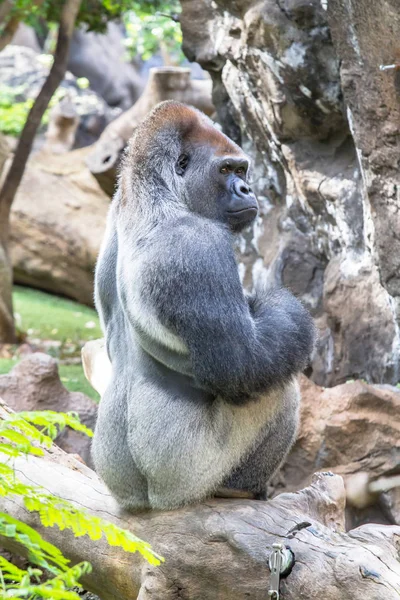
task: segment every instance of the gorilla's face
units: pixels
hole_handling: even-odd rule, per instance
[[[258,211],[257,200],[247,181],[249,166],[249,160],[244,154],[236,151],[222,156],[210,145],[192,147],[180,155],[175,166],[175,171],[182,179],[184,200],[188,207],[193,211],[205,217],[228,224],[231,229],[236,232],[241,230],[255,219]]]

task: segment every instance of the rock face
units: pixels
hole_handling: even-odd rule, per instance
[[[393,68],[393,63],[398,63],[398,56],[394,49],[397,45],[400,32],[400,16],[397,2],[390,0],[384,4],[360,0],[352,6],[345,0],[334,0],[329,3],[328,18],[336,51],[341,63],[340,73],[342,88],[347,107],[349,121],[355,142],[365,183],[365,203],[369,203],[375,238],[374,247],[382,283],[392,297],[399,303],[400,293],[400,201],[398,187],[400,180],[399,172],[400,156],[400,76],[398,68]]]
[[[123,31],[120,25],[112,22],[107,24],[107,31],[103,34],[92,32],[87,32],[81,29],[75,30],[71,43],[68,62],[68,70],[77,77],[85,77],[89,80],[91,88],[105,100],[108,105],[117,107],[126,110],[134,104],[140,95],[144,84],[132,64],[127,63],[125,59],[126,49],[123,43]]]
[[[38,53],[42,51],[39,43],[34,29],[24,23],[19,23],[17,30],[12,39],[11,44],[13,45],[26,47]]]
[[[301,424],[298,438],[285,463],[273,483],[275,493],[300,489],[309,483],[313,472],[331,470],[346,478],[360,472],[365,472],[373,480],[379,477],[392,475],[398,471],[400,463],[400,390],[388,385],[371,385],[358,381],[330,388],[321,388],[303,376],[301,381],[302,395]],[[353,526],[358,526],[358,520],[369,519],[373,521],[388,522],[400,524],[400,494],[395,490],[384,494],[378,499],[378,503],[368,512],[362,513],[348,509],[348,518]]]
[[[0,86],[17,89],[18,93],[16,97],[17,102],[24,101],[29,98],[35,98],[39,92],[48,74],[49,65],[44,62],[45,57],[28,48],[9,44],[0,54]],[[91,144],[97,139],[107,124],[119,114],[120,110],[110,108],[103,99],[90,89],[81,89],[78,85],[75,77],[68,71],[59,89],[68,94],[69,98],[73,103],[80,118],[79,126],[76,133],[75,146],[77,148]]]
[[[46,153],[37,153],[29,161],[12,207],[10,232],[11,236],[10,252],[14,269],[14,280],[19,283],[66,296],[88,305],[93,305],[93,290],[94,268],[104,231],[109,204],[109,198],[103,192],[87,169],[84,160],[87,149],[80,149],[65,154],[57,155]]]
[[[400,342],[397,300],[396,268],[399,252],[390,252],[385,234],[389,221],[391,245],[397,248],[399,203],[395,178],[399,153],[395,149],[396,120],[394,84],[385,86],[385,110],[380,114],[379,93],[383,75],[378,75],[380,62],[394,62],[384,52],[371,58],[365,33],[363,56],[369,56],[369,67],[376,72],[376,94],[362,112],[353,108],[360,103],[358,89],[369,93],[369,80],[361,74],[361,63],[357,72],[339,71],[339,60],[331,39],[324,2],[317,0],[235,0],[181,0],[182,10],[181,21],[186,55],[211,73],[213,81],[213,99],[225,131],[251,153],[254,163],[253,184],[260,203],[260,215],[252,230],[243,235],[238,247],[244,283],[249,286],[261,280],[290,287],[311,310],[320,328],[320,342],[312,364],[312,379],[320,385],[334,385],[350,378],[362,378],[372,382],[398,383]],[[352,17],[342,12],[335,26],[336,47],[345,47],[351,32]],[[342,86],[352,106],[356,140],[355,146],[342,97]],[[397,17],[391,20],[391,38],[400,34]],[[375,12],[363,27],[370,31],[378,18]],[[376,139],[373,146],[373,171],[367,147]],[[362,139],[363,168],[361,173],[358,157],[361,146]],[[390,161],[390,180],[386,185],[384,179]],[[386,16],[378,40],[384,39]],[[378,139],[375,134],[376,122],[381,127]],[[335,4],[343,7],[349,3],[335,0]],[[353,64],[353,55],[348,51],[348,63]],[[363,14],[361,7],[357,12],[360,22]],[[390,123],[384,126],[388,113]]]
[[[95,402],[80,392],[69,392],[62,384],[59,377],[57,362],[50,356],[40,353],[35,353],[25,358],[13,368],[9,374],[0,376],[0,395],[14,411],[52,410],[62,412],[68,412],[73,411],[79,414],[81,422],[90,428],[94,429],[97,413],[97,406]],[[80,455],[87,464],[91,465],[90,448],[90,439],[86,436],[67,428],[62,434],[57,437],[56,443],[67,452]]]

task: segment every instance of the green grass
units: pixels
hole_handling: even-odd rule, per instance
[[[25,287],[15,286],[13,292],[14,311],[17,327],[28,343],[34,343],[40,350],[43,343],[43,350],[57,358],[60,359],[59,368],[60,377],[63,384],[69,391],[81,391],[98,402],[99,396],[86,379],[81,364],[63,364],[63,360],[72,357],[80,357],[81,348],[86,341],[102,337],[98,316],[95,310],[70,300]],[[8,373],[20,358],[0,358],[0,375]],[[55,346],[45,344],[49,341],[61,343]]]
[[[60,364],[59,369],[60,377],[63,384],[70,392],[82,392],[94,400],[98,402],[100,398],[98,393],[95,391],[87,380],[85,376],[81,365],[64,365]]]
[[[97,314],[93,309],[73,301],[48,294],[34,289],[15,286],[13,295],[14,307],[18,329],[26,333],[29,339],[38,338],[44,340],[59,340],[64,343],[74,343],[83,342],[101,337],[102,335]]]
[[[18,360],[2,358],[0,358],[0,375],[6,374],[17,364]]]

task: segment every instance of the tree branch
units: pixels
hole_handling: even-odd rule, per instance
[[[5,23],[14,7],[14,2],[11,0],[4,0],[0,5],[0,25],[3,25],[5,22],[4,28],[0,36],[0,51],[2,50],[11,42],[21,20],[21,13],[16,12],[9,18],[8,22]],[[30,5],[38,7],[43,4],[44,0],[33,0]]]
[[[36,514],[28,512],[17,498],[0,498],[0,509],[36,528],[47,540],[56,545],[74,562],[89,560],[93,566],[93,572],[84,579],[85,586],[104,600],[175,600],[182,598],[193,600],[266,600],[270,579],[268,560],[273,543],[280,542],[290,546],[297,560],[290,575],[281,581],[281,593],[285,600],[323,597],[327,600],[339,600],[346,597],[356,600],[376,600],[378,583],[380,596],[386,600],[398,600],[400,589],[400,567],[395,546],[396,538],[400,538],[400,527],[366,525],[346,534],[343,530],[345,496],[342,478],[331,474],[317,474],[311,486],[295,494],[283,494],[268,502],[245,500],[213,500],[173,512],[149,512],[132,515],[121,511],[94,472],[53,445],[43,458],[31,457],[17,459],[15,465],[16,475],[25,482],[44,487],[50,492],[76,503],[80,508],[111,521],[150,542],[154,550],[166,558],[161,567],[151,567],[138,555],[128,554],[118,548],[110,548],[104,540],[94,542],[86,537],[75,538],[70,532],[42,526]],[[13,542],[5,538],[0,540],[1,546],[14,552],[21,551]],[[0,407],[0,418],[4,418],[9,411],[3,403]]]
[[[46,80],[29,113],[18,143],[13,160],[0,193],[0,222],[7,222],[9,218],[10,208],[23,175],[28,157],[30,153],[35,135],[45,111],[54,93],[64,77],[67,65],[70,43],[76,19],[82,0],[65,0],[61,13],[57,44],[52,67]],[[8,228],[3,228],[3,235],[8,236]],[[3,245],[7,246],[7,239],[2,239]]]
[[[8,17],[12,9],[14,4],[13,0],[3,0],[3,1],[0,5],[0,25],[3,25],[6,20]]]
[[[15,343],[16,337],[13,315],[11,287],[12,283],[12,268],[8,250],[9,234],[9,221],[11,206],[23,176],[28,158],[31,151],[35,135],[45,111],[54,93],[63,79],[66,70],[71,38],[73,33],[75,23],[82,0],[65,0],[61,12],[57,44],[52,67],[47,78],[28,115],[11,164],[0,192],[0,272],[5,273],[3,284],[0,288],[0,343]],[[35,5],[41,4],[44,0],[36,0]],[[8,26],[12,25],[14,17],[11,17]],[[18,24],[16,21],[15,28]]]
[[[0,51],[2,50],[11,42],[20,22],[19,16],[12,16],[9,20],[5,26],[0,36]]]

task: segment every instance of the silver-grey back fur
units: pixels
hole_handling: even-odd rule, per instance
[[[287,290],[257,291],[250,298],[244,294],[239,278],[232,245],[232,234],[226,224],[210,216],[215,198],[208,163],[221,153],[239,155],[242,151],[215,128],[208,119],[193,109],[173,102],[160,104],[136,131],[122,166],[118,189],[109,212],[107,228],[96,270],[96,301],[112,366],[112,380],[101,401],[93,444],[93,456],[96,469],[120,504],[129,509],[150,508],[169,509],[204,499],[222,486],[249,490],[262,497],[265,493],[267,481],[279,466],[294,440],[298,419],[299,395],[295,375],[305,367],[314,343],[314,331],[311,319],[300,303]],[[190,154],[190,181],[176,174],[173,167],[183,149]]]

